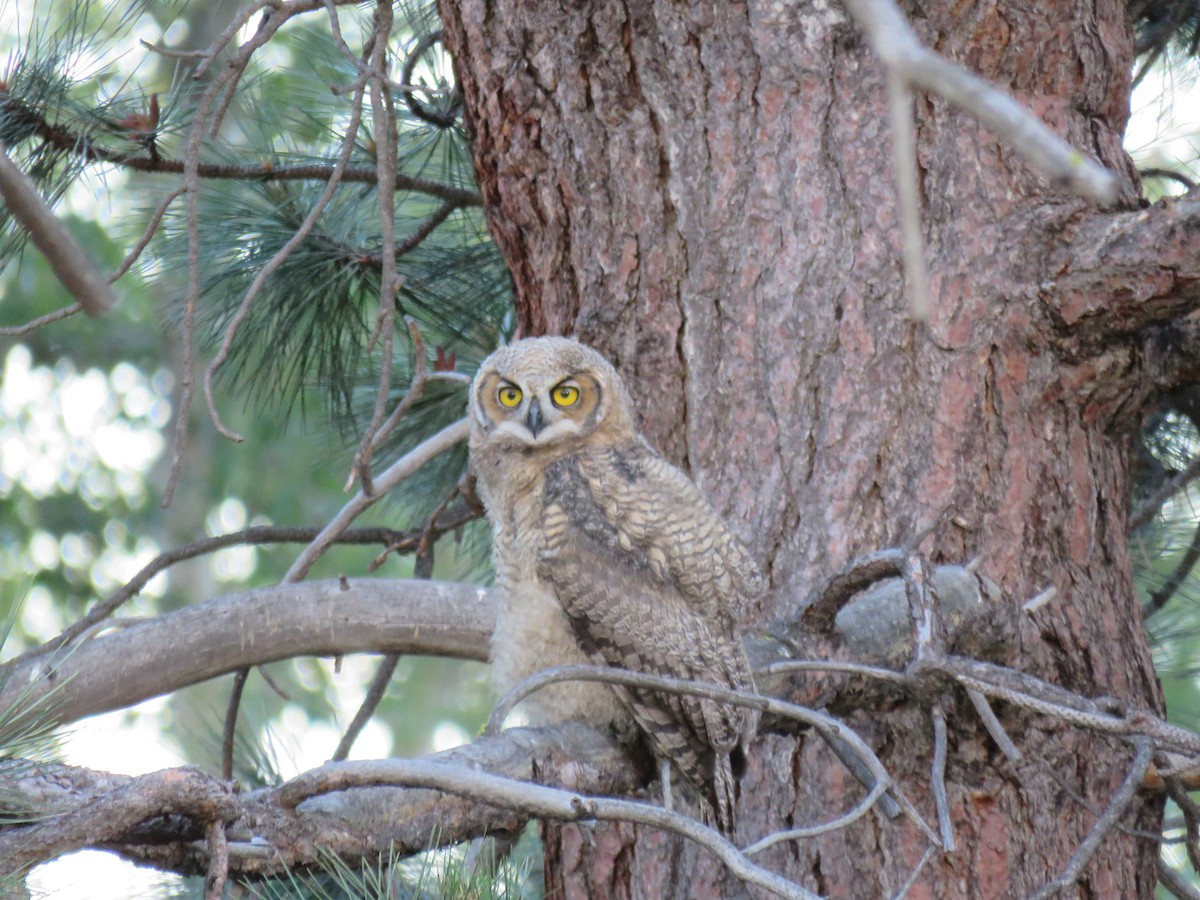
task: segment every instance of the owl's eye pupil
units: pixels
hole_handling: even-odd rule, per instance
[[[507,408],[514,408],[520,404],[522,397],[522,393],[520,389],[514,386],[508,385],[500,387],[497,396],[501,405]]]
[[[579,389],[571,385],[560,385],[552,391],[551,399],[558,407],[568,407],[573,405],[579,400]]]

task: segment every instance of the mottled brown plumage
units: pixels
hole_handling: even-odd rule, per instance
[[[501,606],[492,648],[493,678],[501,690],[541,669],[570,663],[593,662],[658,675],[751,690],[753,684],[736,625],[761,588],[761,579],[751,559],[687,476],[655,454],[635,429],[627,391],[613,367],[595,351],[567,338],[537,338],[519,341],[494,353],[482,365],[471,388],[471,458],[494,531],[494,561]],[[695,697],[580,682],[554,686],[529,700],[534,721],[577,719],[624,728],[630,714],[658,753],[670,760],[709,805],[723,831],[733,831],[736,769],[757,719],[749,710]]]

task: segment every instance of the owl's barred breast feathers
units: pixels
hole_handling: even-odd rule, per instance
[[[641,672],[741,689],[754,687],[736,625],[761,590],[761,579],[750,557],[685,474],[656,455],[635,430],[627,391],[612,366],[593,350],[566,338],[535,338],[516,342],[485,359],[471,387],[471,459],[494,532],[494,560],[501,603],[493,646],[493,677],[502,689],[543,668],[589,660]],[[535,716],[544,721],[575,718],[620,727],[630,714],[658,754],[667,757],[710,806],[722,831],[733,831],[736,770],[757,718],[750,710],[692,696],[579,682],[552,688],[532,698]]]

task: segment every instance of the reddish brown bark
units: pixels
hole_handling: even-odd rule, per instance
[[[631,383],[651,441],[687,466],[770,572],[773,593],[763,619],[790,614],[816,580],[856,555],[904,542],[938,522],[924,546],[938,562],[982,557],[982,569],[1015,604],[1053,584],[1058,598],[1036,615],[1040,638],[1014,650],[1009,662],[1076,690],[1161,708],[1129,575],[1127,439],[1151,380],[1129,331],[1079,343],[1064,309],[1086,309],[1096,281],[1064,270],[1082,251],[1069,243],[1106,215],[1042,182],[1012,149],[936,96],[917,99],[919,174],[935,310],[927,330],[906,315],[882,70],[838,4],[442,0],[474,139],[476,166],[492,230],[513,272],[525,332],[574,333],[609,353]],[[910,896],[1023,896],[1058,874],[1095,819],[1067,791],[1101,808],[1123,776],[1130,751],[1038,719],[1009,721],[1021,750],[1046,765],[1011,771],[959,696],[951,715],[950,798],[960,848],[928,865]],[[932,0],[905,10],[928,44],[1003,86],[1075,145],[1123,175],[1122,209],[1134,206],[1135,177],[1119,143],[1127,116],[1132,39],[1121,1],[971,3]],[[736,896],[743,893],[705,853],[629,827],[581,845],[569,830],[555,831],[549,854],[566,896]],[[885,896],[899,888],[925,849],[911,826],[867,819],[852,829],[770,850],[760,860],[822,894],[847,897]],[[861,794],[818,740],[760,739],[745,784],[742,837],[828,818]],[[914,704],[863,711],[852,720],[927,814],[931,732],[927,708]],[[1114,835],[1089,867],[1085,887],[1095,897],[1152,895],[1155,843]],[[1138,824],[1153,829],[1157,810],[1139,804]],[[1059,296],[1056,283],[1085,296]]]

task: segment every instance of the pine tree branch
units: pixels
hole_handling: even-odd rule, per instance
[[[412,580],[348,579],[286,584],[233,594],[108,632],[46,654],[0,665],[0,709],[19,700],[30,704],[59,688],[52,707],[56,720],[64,724],[102,712],[118,709],[242,668],[299,656],[331,656],[349,653],[413,653],[485,661],[495,613],[484,589],[468,584]]]
[[[27,233],[56,276],[85,312],[92,316],[102,315],[116,303],[115,296],[110,285],[43,199],[38,191],[8,155],[6,147],[0,142],[0,195],[8,211]]]
[[[126,150],[110,147],[98,142],[93,135],[82,134],[52,123],[20,101],[11,98],[0,101],[0,115],[12,116],[46,145],[90,163],[106,163],[129,171],[151,174],[184,174],[186,160],[150,155],[142,149]],[[289,165],[276,165],[270,162],[258,164],[239,164],[200,162],[196,168],[197,175],[203,180],[240,180],[266,182],[307,181],[327,182],[334,174],[336,165],[332,163],[305,163]],[[433,180],[395,173],[396,191],[409,191],[436,197],[457,207],[478,207],[482,205],[481,195],[476,191]],[[377,185],[378,175],[376,166],[347,166],[341,180],[345,183]]]
[[[132,579],[89,610],[87,614],[49,641],[10,660],[10,664],[50,653],[96,627],[129,600],[137,595],[153,577],[176,563],[212,553],[228,547],[312,542],[320,532],[316,527],[294,528],[275,526],[256,526],[235,532],[209,538],[161,553],[143,567]],[[454,506],[425,526],[402,531],[379,527],[349,529],[338,536],[336,543],[347,545],[382,545],[390,552],[401,554],[416,553],[423,542],[439,537],[479,518],[482,514],[465,503]]]
[[[1061,252],[1054,265],[1058,274],[1039,285],[1040,298],[1065,351],[1076,360],[1101,353],[1116,341],[1125,341],[1157,326],[1168,330],[1158,347],[1149,348],[1156,354],[1155,366],[1164,374],[1158,379],[1160,388],[1169,389],[1174,379],[1181,383],[1194,375],[1193,345],[1174,336],[1187,334],[1185,318],[1200,308],[1200,198],[1190,196],[1163,202],[1148,209],[1131,212],[1100,214],[1084,219],[1061,243]],[[1178,371],[1172,372],[1172,358],[1185,357]]]
[[[1060,183],[1097,204],[1110,204],[1117,198],[1117,181],[1113,173],[1083,156],[1010,96],[968,70],[948,60],[923,45],[912,30],[904,16],[891,0],[846,0],[846,7],[867,36],[872,47],[888,70],[909,85],[941,96],[980,121],[1054,183]]]

